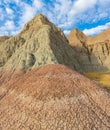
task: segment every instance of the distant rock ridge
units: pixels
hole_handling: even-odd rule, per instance
[[[103,42],[104,43],[106,41],[110,41],[110,28],[107,29],[99,34],[95,36],[89,36],[87,40],[88,45],[89,44],[102,43]]]
[[[86,43],[88,45],[100,43],[104,43],[106,41],[110,41],[110,28],[109,28],[103,32],[102,32],[99,34],[95,36],[87,36],[82,32],[76,28],[74,28],[67,37],[69,41],[70,45],[71,45],[75,46],[76,44],[76,46],[82,43]]]
[[[82,69],[85,71],[106,71],[110,70],[110,29],[108,29],[96,36],[90,36],[92,37],[87,36],[77,29],[73,29],[73,31],[71,31],[68,37],[67,36],[70,45],[72,46],[75,51],[76,49],[76,57],[80,59],[80,63],[82,64]]]
[[[86,42],[87,37],[84,33],[80,31],[76,28],[74,28],[70,33],[67,38],[68,38],[70,45],[75,46],[82,46],[82,44]]]

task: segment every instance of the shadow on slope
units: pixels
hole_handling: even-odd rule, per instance
[[[67,43],[63,43],[63,40],[61,43],[63,44],[61,44],[57,42],[56,41],[53,45],[52,41],[53,42],[51,38],[51,43],[50,45],[56,58],[58,61],[58,63],[63,64],[79,72],[97,71],[108,71],[108,68],[105,66],[103,64],[100,59],[100,57],[96,57],[96,55],[94,55],[94,53],[85,46],[84,45],[83,43],[82,46],[73,46],[69,45],[68,40]],[[60,37],[59,39],[61,39]],[[56,48],[58,49],[55,49]]]
[[[87,72],[90,71],[88,72],[99,71],[103,71],[101,72],[106,71],[108,71],[108,69],[102,62],[100,58],[101,57],[97,55],[97,57],[92,51],[92,47],[90,51],[84,44],[83,46],[79,47],[81,46],[75,46],[73,47],[72,45],[72,49],[76,52],[75,53],[76,60],[77,58],[82,68],[83,72]]]

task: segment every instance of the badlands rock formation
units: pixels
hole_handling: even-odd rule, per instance
[[[11,37],[8,39],[4,41],[0,44],[0,66],[1,70],[3,69],[7,70],[11,70],[20,69],[26,71],[31,70],[29,69],[35,68],[39,66],[41,66],[45,64],[57,64],[59,63],[68,66],[73,69],[79,70],[82,68],[81,67],[76,58],[74,54],[75,53],[71,47],[72,46],[69,46],[68,42],[62,31],[53,24],[51,22],[50,23],[46,17],[40,14],[36,16],[33,19],[25,25],[23,29],[17,36]]]
[[[68,68],[72,68],[79,71],[85,71],[84,65],[87,61],[87,63],[91,63],[91,57],[92,49],[89,50],[89,44],[85,45],[87,37],[81,32],[76,36],[78,30],[73,31],[74,36],[78,44],[74,46],[73,42],[70,46],[68,42],[62,31],[53,24],[44,16],[39,14],[33,18],[30,22],[25,25],[23,29],[18,35],[10,37],[0,37],[0,130],[110,130],[110,93],[109,93],[101,88],[95,83],[74,71]],[[65,66],[59,64],[61,64],[67,65]],[[107,47],[109,48],[107,43]]]
[[[76,28],[74,29],[73,29],[70,33],[67,38],[68,38],[69,42],[70,45],[73,46],[79,46],[79,47],[83,46],[83,43],[85,43],[87,38],[87,37],[84,33],[80,31]]]
[[[74,71],[62,65],[45,65],[45,66],[29,71],[26,73],[22,72],[22,71],[14,73],[4,72],[0,79],[0,84],[2,84],[0,87],[0,130],[110,130],[110,94],[105,91],[95,84],[88,79]]]
[[[71,46],[72,46],[74,51],[76,51],[76,56],[78,60],[78,57],[80,61],[79,61],[83,68],[81,68],[85,71],[105,71],[110,70],[110,29],[108,29],[102,33],[96,36],[90,37],[88,37],[77,29],[73,29],[75,30],[72,30],[68,37],[69,42]]]
[[[71,68],[80,72],[89,71],[103,71],[110,70],[110,40],[109,36],[110,32],[110,29],[109,29],[102,33],[97,36],[92,37],[88,37],[77,29],[72,30],[67,40],[60,28],[58,28],[53,24],[44,16],[40,14],[36,16],[33,19],[25,25],[23,29],[18,35],[10,37],[5,36],[1,37],[0,38],[0,70],[10,70],[20,69],[26,71],[33,69],[39,66],[42,66],[46,64],[63,64]]]
[[[0,43],[5,41],[6,40],[10,38],[9,36],[0,36]]]

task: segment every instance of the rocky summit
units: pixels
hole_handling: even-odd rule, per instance
[[[44,16],[40,14],[36,16],[31,20],[31,21],[26,24],[21,32],[17,35],[8,39],[4,40],[0,44],[0,56],[1,54],[0,61],[0,67],[1,69],[10,70],[20,69],[26,71],[31,70],[29,69],[35,68],[39,66],[42,66],[46,64],[57,64],[59,63],[68,66],[73,69],[80,70],[81,67],[78,62],[74,54],[75,53],[71,47],[72,46],[69,46],[68,42],[65,36],[61,30],[61,29],[56,27],[55,25],[48,21],[48,19]]]
[[[83,65],[80,66],[82,66],[82,70],[85,71],[106,71],[110,70],[110,59],[109,61],[110,57],[110,29],[108,29],[96,36],[87,37],[89,36],[87,36],[82,32],[77,29],[73,29],[69,35],[68,34],[68,39],[69,43],[73,48],[73,50],[77,52],[75,54],[76,59],[79,59],[79,63]]]
[[[109,29],[102,33],[97,36],[92,37],[88,37],[82,32],[75,28],[71,32],[67,38],[65,36],[61,30],[62,29],[58,28],[52,23],[44,16],[40,14],[38,14],[29,22],[25,25],[23,29],[18,35],[9,37],[8,36],[4,36],[0,37],[0,70],[13,70],[20,69],[26,71],[33,69],[37,67],[42,66],[46,64],[62,64],[80,72],[91,71],[105,71],[110,70],[110,59],[109,61],[110,56],[109,52],[110,52],[110,41],[109,35],[110,33],[110,29]]]
[[[58,129],[65,130],[91,130],[95,129],[100,130],[110,130],[110,97],[109,93],[105,91],[95,84],[88,79],[74,71],[62,65],[54,65],[46,65],[37,69],[34,69],[26,73],[22,72],[17,72],[10,76],[10,73],[4,73],[0,79],[0,83],[4,82],[0,88],[0,129],[3,130],[60,130]]]

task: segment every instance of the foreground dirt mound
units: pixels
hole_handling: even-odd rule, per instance
[[[88,79],[74,71],[71,70],[64,66],[60,65],[48,65],[25,73],[21,71],[19,72],[5,72],[1,73],[0,84],[1,84],[0,89],[0,130],[83,130],[81,129],[88,130],[110,130],[110,94],[105,91],[92,82]]]

